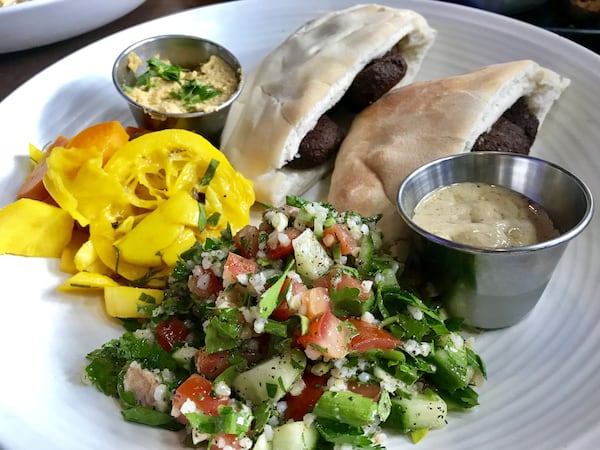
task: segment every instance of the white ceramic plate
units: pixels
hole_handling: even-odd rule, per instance
[[[21,3],[0,8],[0,53],[19,51],[53,43],[79,35],[104,25],[125,15],[142,4],[145,0],[28,0]]]
[[[467,414],[451,414],[447,428],[430,433],[418,449],[596,449],[600,440],[600,351],[600,306],[598,302],[600,258],[600,221],[598,213],[588,229],[569,246],[539,306],[521,323],[509,329],[483,333],[475,343],[487,363],[490,377],[480,391],[481,405]],[[181,436],[123,422],[116,403],[80,381],[86,353],[121,333],[120,327],[106,318],[100,298],[60,295],[54,288],[67,277],[59,272],[57,261],[1,256],[0,267],[3,282],[0,288],[1,321],[0,328],[0,447],[7,449],[90,449],[99,448],[156,449],[179,448]],[[3,129],[0,156],[0,206],[10,202],[27,171],[28,143],[42,146],[60,133],[70,135],[95,122],[118,119],[126,125],[134,124],[128,109],[111,84],[111,65],[121,49],[142,38],[165,33],[199,34],[221,43],[237,54],[247,71],[264,55],[303,22],[328,10],[347,7],[349,0],[249,0],[221,4],[166,17],[119,33],[78,51],[31,79],[0,104],[0,123]],[[600,199],[600,159],[597,152],[600,141],[598,90],[600,83],[600,56],[549,32],[493,14],[446,3],[421,0],[381,1],[385,3],[419,10],[439,32],[438,39],[424,63],[420,79],[457,74],[484,64],[530,57],[572,79],[572,84],[549,114],[532,153],[565,166],[588,183],[596,199]],[[404,436],[391,436],[387,448],[414,448]]]

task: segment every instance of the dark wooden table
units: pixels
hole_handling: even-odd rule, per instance
[[[23,51],[3,54],[0,55],[0,102],[14,90],[33,76],[55,62],[77,50],[93,42],[119,31],[146,21],[170,14],[188,9],[221,2],[213,0],[147,0],[147,1],[127,15],[100,28],[64,41],[49,45]]]

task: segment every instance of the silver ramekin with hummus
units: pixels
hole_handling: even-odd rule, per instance
[[[197,132],[217,144],[231,105],[240,93],[242,82],[242,68],[237,58],[227,49],[216,43],[199,37],[182,35],[163,35],[142,40],[126,48],[117,58],[113,67],[113,82],[118,91],[126,100],[139,127],[152,131],[169,128],[182,128]]]

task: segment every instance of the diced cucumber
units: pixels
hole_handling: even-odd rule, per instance
[[[174,358],[178,365],[184,368],[190,370],[193,358],[197,355],[198,349],[194,347],[188,346],[184,346],[177,349],[172,353],[172,357]]]
[[[302,351],[295,349],[290,349],[254,367],[239,374],[233,381],[232,386],[237,393],[244,399],[256,405],[265,402],[275,402],[282,398],[290,389],[295,382],[301,377],[306,365],[306,357]]]
[[[474,369],[469,366],[467,351],[465,346],[457,346],[448,338],[443,346],[436,346],[429,359],[436,367],[436,371],[430,377],[437,387],[450,392],[467,387],[474,373]]]
[[[356,261],[356,265],[359,271],[362,275],[369,274],[372,267],[374,247],[373,240],[370,234],[366,234],[368,235],[363,236]]]
[[[303,421],[295,421],[284,424],[273,429],[273,435],[272,446],[273,450],[313,450],[317,448],[317,444],[319,437],[318,431],[313,427],[309,426]]]
[[[234,379],[241,373],[244,368],[245,370],[245,364],[237,363],[232,365],[228,367],[215,378],[213,382],[215,384],[219,382],[223,382],[229,386],[232,386]]]
[[[443,399],[431,389],[427,389],[422,393],[418,393],[409,398],[396,397],[391,400],[391,411],[386,423],[387,426],[402,433],[407,433],[418,430],[425,429],[436,429],[443,428],[446,424],[447,410],[447,406]]]
[[[296,264],[296,271],[302,276],[310,280],[315,280],[326,275],[333,264],[333,260],[329,256],[327,252],[320,243],[311,229],[308,228],[292,241]]]
[[[374,272],[378,270],[377,275],[379,286],[399,286],[398,275],[402,273],[404,269],[404,265],[397,262],[390,257],[384,256],[385,257],[379,256],[374,258],[371,271]]]
[[[351,426],[360,427],[372,423],[376,417],[378,410],[378,405],[372,399],[350,391],[326,391],[321,396],[315,405],[312,413],[319,418],[340,422]]]
[[[373,374],[387,386],[393,386],[394,392],[396,393],[400,393],[405,396],[411,396],[414,392],[414,388],[403,381],[395,377],[380,367],[376,366],[373,371]]]
[[[264,433],[258,437],[253,447],[253,450],[316,450],[319,437],[319,432],[313,427],[308,426],[304,421],[294,421],[278,426],[273,429],[272,441],[269,441]]]
[[[429,429],[418,429],[420,430],[415,430],[410,432],[409,434],[411,441],[415,444],[416,444],[426,437],[429,431]]]
[[[256,440],[253,447],[251,448],[254,450],[273,450],[273,447],[272,442],[267,439],[264,433],[263,432]]]

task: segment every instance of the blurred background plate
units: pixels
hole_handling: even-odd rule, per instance
[[[145,0],[28,0],[21,3],[0,8],[0,53],[5,53],[23,50],[53,43],[78,35],[102,26],[127,14],[142,4]]]

